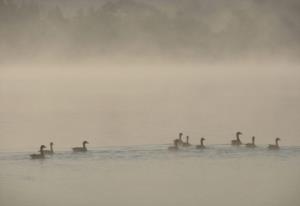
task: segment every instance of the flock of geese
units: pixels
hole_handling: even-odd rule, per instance
[[[45,155],[53,155],[54,153],[53,147],[54,143],[52,141],[50,144],[50,150],[43,150],[47,147],[44,145],[42,145],[41,144],[40,149],[38,154],[32,154],[29,156],[33,159],[44,159],[45,157]],[[87,150],[86,144],[88,144],[88,141],[83,141],[82,146],[83,147],[76,147],[72,148],[72,151],[75,152],[86,152]]]
[[[180,147],[189,147],[193,145],[189,143],[189,136],[186,136],[186,140],[185,143],[182,139],[183,135],[183,133],[179,133],[179,138],[174,140],[174,145],[169,147],[168,146],[168,150],[172,150],[174,151],[179,150]],[[54,153],[53,147],[54,143],[52,141],[50,144],[50,150],[45,150],[46,146],[41,144],[40,149],[38,154],[32,154],[29,156],[33,159],[44,159],[46,154],[47,155],[53,155]],[[86,144],[88,144],[88,141],[83,141],[82,146],[83,147],[76,147],[72,148],[73,153],[74,152],[87,152],[87,149]],[[240,139],[241,132],[237,132],[236,135],[236,139],[235,139],[231,141],[231,145],[235,146],[239,146],[243,144],[242,143]],[[278,142],[281,138],[276,138],[275,140],[275,144],[271,144],[267,147],[270,149],[279,149],[279,145]],[[255,142],[255,136],[252,137],[252,141],[251,143],[247,143],[246,142],[245,147],[250,148],[254,148],[256,147]],[[205,149],[204,141],[205,139],[203,136],[200,140],[200,145],[196,145],[196,149]]]
[[[168,149],[174,151],[179,150],[180,147],[188,147],[192,146],[189,142],[189,136],[186,136],[186,141],[185,143],[182,139],[183,133],[179,133],[179,138],[174,140],[174,145],[169,147]],[[240,135],[242,135],[242,132],[237,132],[236,135],[236,139],[235,139],[231,141],[231,145],[235,146],[239,146],[243,144],[240,139]],[[275,140],[275,144],[270,144],[268,145],[268,149],[275,149],[275,150],[280,148],[278,142],[280,139],[281,138],[276,138]],[[254,148],[256,147],[255,142],[255,136],[252,137],[252,141],[251,143],[247,143],[246,142],[245,147],[250,148]],[[200,140],[200,145],[196,145],[196,149],[204,149],[206,148],[203,142],[204,142],[205,138],[202,137]]]

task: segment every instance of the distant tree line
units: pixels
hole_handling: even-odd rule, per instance
[[[300,46],[299,40],[300,32],[300,3],[290,0],[283,4],[278,3],[274,6],[271,0],[267,0],[262,3],[252,0],[249,8],[233,4],[234,0],[228,0],[226,5],[214,4],[207,0],[201,1],[197,4],[173,9],[172,12],[167,12],[158,6],[141,1],[128,0],[108,1],[98,8],[86,8],[80,9],[73,15],[67,17],[59,6],[51,8],[42,8],[36,1],[29,1],[17,3],[11,0],[0,0],[0,60],[7,57],[22,58],[28,58],[41,55],[73,57],[81,57],[106,54],[127,54],[136,55],[146,53],[157,53],[163,55],[171,54],[203,57],[225,55],[237,55],[245,53],[287,51],[298,54]]]

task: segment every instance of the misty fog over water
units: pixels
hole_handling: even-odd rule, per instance
[[[257,144],[271,144],[277,136],[282,137],[282,145],[299,145],[299,130],[298,126],[299,118],[299,72],[294,64],[275,65],[268,63],[253,64],[235,63],[229,63],[221,65],[207,64],[179,64],[153,63],[145,65],[138,63],[125,63],[114,61],[114,63],[103,64],[99,66],[84,63],[71,66],[61,64],[54,66],[40,65],[34,68],[27,65],[23,71],[18,66],[2,71],[1,80],[1,128],[2,148],[28,148],[37,145],[41,142],[57,141],[58,147],[66,147],[75,144],[81,143],[83,138],[91,141],[93,146],[170,143],[181,131],[190,135],[192,144],[198,143],[201,136],[208,136],[210,143],[228,143],[234,137],[237,130],[243,131],[242,140],[249,141],[252,135],[257,136]]]

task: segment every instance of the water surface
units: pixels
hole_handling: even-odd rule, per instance
[[[54,156],[49,156],[44,160],[31,160],[29,157],[30,151],[14,152],[0,152],[0,205],[18,206],[51,205],[71,206],[76,205],[128,205],[132,206],[151,205],[243,205],[279,206],[286,205],[300,205],[300,199],[298,192],[300,188],[300,147],[283,147],[278,151],[268,151],[265,146],[260,146],[254,149],[250,149],[242,147],[233,147],[229,145],[210,145],[206,150],[184,149],[177,152],[171,152],[166,149],[169,145],[140,145],[142,146],[108,147],[91,148],[87,153],[75,154],[67,149],[60,149]]]

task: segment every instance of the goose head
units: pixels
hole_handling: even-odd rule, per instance
[[[88,141],[84,141],[83,144],[84,145],[89,144],[89,142]]]
[[[242,132],[238,131],[236,134],[236,136],[238,136],[242,135]]]
[[[239,142],[240,141],[239,136],[242,135],[242,132],[237,131],[239,132],[236,133],[236,138]]]
[[[53,146],[55,144],[52,142],[50,142],[50,146]]]

